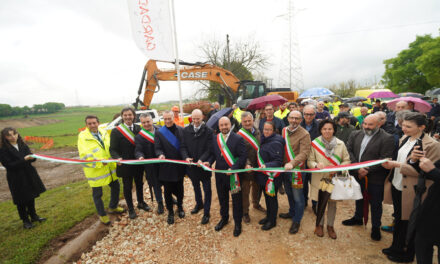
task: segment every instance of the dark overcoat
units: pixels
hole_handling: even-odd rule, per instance
[[[39,194],[43,193],[46,189],[39,176],[35,168],[30,164],[36,160],[25,161],[24,157],[32,153],[29,148],[25,143],[18,143],[19,150],[11,146],[3,146],[0,150],[0,161],[6,169],[6,177],[14,204],[24,204],[39,196]]]
[[[178,151],[165,137],[159,130],[156,130],[155,137],[155,152],[157,157],[164,155],[166,159],[185,160],[188,156],[186,152],[185,144],[183,138],[183,128],[179,126],[173,125],[175,128],[174,134],[180,143],[180,147]],[[159,170],[159,180],[166,182],[176,182],[183,179],[184,175],[185,175],[186,165],[182,165],[169,163],[161,163]]]
[[[284,148],[285,140],[279,135],[275,133],[266,139],[262,134],[261,141],[260,150],[260,154],[267,168],[272,167],[282,167],[284,158]],[[268,178],[267,174],[260,172],[256,172],[256,180],[259,185],[264,187],[266,184]],[[274,177],[274,184],[276,187],[280,187],[282,182],[280,177]]]
[[[211,164],[216,160],[216,169],[225,170],[230,168],[233,169],[243,169],[246,163],[247,155],[244,139],[242,137],[231,131],[226,143],[232,155],[237,159],[233,166],[231,168],[224,158],[219,147],[217,143],[217,135],[213,135],[212,140],[212,154],[209,161]]]
[[[117,159],[121,158],[124,160],[130,160],[135,159],[135,145],[130,142],[116,127],[111,131],[110,142],[110,153],[112,158]],[[143,165],[129,165],[123,164],[117,166],[117,177],[127,177],[131,175],[135,176],[143,173]],[[133,132],[136,136],[141,129],[139,125],[135,124],[133,126]]]
[[[183,129],[184,147],[187,153],[188,157],[193,159],[193,162],[200,160],[204,162],[208,161],[210,154],[212,144],[213,130],[204,124],[203,123],[197,133],[194,130],[193,123]],[[195,180],[202,180],[211,176],[211,172],[205,171],[201,167],[193,166],[188,166],[187,169],[189,177]]]

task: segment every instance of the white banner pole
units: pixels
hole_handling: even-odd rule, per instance
[[[180,116],[183,120],[183,110],[182,97],[181,84],[180,67],[178,51],[177,33],[174,6],[174,0],[171,0],[171,13],[173,29],[174,43],[175,61],[175,65],[177,73],[177,78],[179,94],[179,100]]]

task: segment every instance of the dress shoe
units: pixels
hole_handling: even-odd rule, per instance
[[[185,217],[185,213],[183,209],[184,208],[179,208],[178,210],[178,214],[179,218],[184,218]]]
[[[31,217],[31,222],[37,222],[37,221],[41,223],[42,222],[46,221],[48,219],[44,218],[43,218],[37,215]]]
[[[410,257],[411,256],[401,255],[387,255],[387,258],[391,261],[399,263],[410,263],[414,261],[414,256]]]
[[[210,216],[209,215],[205,215],[202,217],[201,224],[203,225],[207,224],[209,222]]]
[[[201,210],[203,209],[203,205],[196,205],[191,212],[191,214],[196,214]]]
[[[343,221],[342,220],[342,224],[346,226],[363,225],[363,223],[362,219],[357,219],[354,217],[351,218]]]
[[[266,209],[264,208],[259,204],[257,206],[253,206],[253,208],[257,210],[262,212],[266,212]]]
[[[396,249],[392,246],[391,247],[383,249],[382,248],[382,253],[386,255],[403,255],[405,251]]]
[[[380,229],[379,227],[372,227],[371,238],[376,241],[380,241],[381,240],[381,236]]]
[[[300,223],[297,223],[293,222],[289,230],[290,235],[291,234],[295,234],[298,233],[300,227]]]
[[[335,239],[337,238],[337,235],[336,234],[333,226],[327,226],[327,228],[328,234],[330,238]]]
[[[286,219],[290,219],[293,217],[289,214],[291,213],[280,213],[279,216],[281,218]]]
[[[131,219],[135,219],[137,216],[137,214],[136,214],[134,209],[129,209],[128,214],[129,212],[129,218]]]
[[[174,213],[169,213],[167,219],[167,223],[170,225],[174,224]]]
[[[110,220],[108,216],[109,215],[105,215],[103,216],[99,216],[99,218],[102,224],[103,223],[104,225],[108,225],[110,224]]]
[[[234,237],[238,237],[241,233],[242,229],[241,231],[241,225],[235,225],[233,233]]]
[[[267,217],[264,218],[259,221],[260,226],[261,225],[263,225],[267,223],[268,221]]]
[[[217,231],[217,232],[221,230],[224,226],[228,224],[228,220],[221,219],[215,227],[215,231]]]
[[[243,222],[246,223],[250,223],[250,219],[249,214],[244,214],[243,217]]]
[[[28,221],[30,220],[27,220],[23,221],[23,228],[26,229],[30,229],[34,227],[32,223],[33,222]]]
[[[159,202],[158,205],[157,213],[160,215],[164,213],[164,207],[163,202]]]
[[[137,208],[140,209],[145,210],[143,211],[150,212],[151,210],[151,208],[144,202],[139,204],[138,204]]]
[[[319,237],[323,237],[324,235],[323,226],[321,225],[317,225],[319,226],[316,226],[314,233],[315,234]]]
[[[261,229],[266,231],[271,229],[276,226],[276,224],[269,221],[268,221],[263,225],[262,225]]]
[[[121,214],[125,212],[126,210],[123,208],[118,206],[115,208],[110,208],[108,209],[108,213],[115,214]]]

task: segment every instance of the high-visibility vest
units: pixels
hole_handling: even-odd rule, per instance
[[[241,115],[243,111],[238,107],[234,110],[233,115],[233,116],[240,124],[241,122]]]
[[[86,160],[90,160],[111,159],[110,150],[109,152],[110,142],[110,136],[105,129],[99,129],[102,141],[104,144],[104,146],[93,136],[88,128],[87,128],[78,135],[78,143],[77,143],[80,159]],[[89,185],[92,187],[98,187],[107,185],[117,179],[116,170],[116,163],[110,163],[106,164],[99,162],[95,163],[83,164],[83,169],[85,176],[88,180]]]
[[[287,108],[282,112],[281,113],[281,109],[277,110],[274,114],[274,116],[280,118],[280,119],[284,119],[289,113],[290,112]]]

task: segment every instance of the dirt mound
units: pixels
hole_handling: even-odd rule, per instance
[[[0,129],[2,129],[6,127],[23,128],[28,127],[38,126],[56,123],[63,121],[61,120],[54,119],[36,118],[24,118],[20,119],[12,119],[0,120]]]

